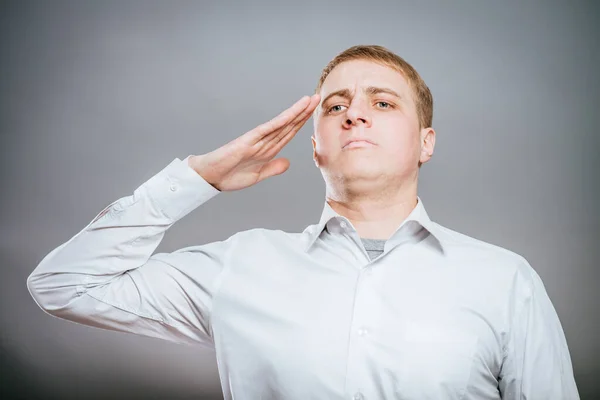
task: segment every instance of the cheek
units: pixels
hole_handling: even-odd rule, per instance
[[[317,151],[320,153],[329,153],[339,148],[340,144],[340,140],[339,133],[334,130],[332,124],[328,121],[327,123],[323,122],[319,122],[317,126],[317,134],[316,132],[315,137],[317,144]]]
[[[418,133],[407,131],[403,132],[396,130],[393,135],[386,135],[385,142],[382,142],[382,146],[387,156],[396,162],[402,164],[406,162],[411,162],[415,159],[418,159],[420,151],[420,146]]]

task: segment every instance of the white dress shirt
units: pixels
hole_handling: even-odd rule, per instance
[[[484,399],[570,400],[579,399],[567,344],[560,321],[538,274],[522,256],[443,227],[429,219],[421,200],[385,245],[383,253],[372,261],[351,222],[325,203],[320,221],[297,234],[259,228],[236,233],[226,240],[184,248],[171,253],[153,254],[168,228],[219,192],[189,167],[187,159],[176,159],[129,195],[112,203],[75,236],[46,255],[27,279],[29,291],[39,306],[53,316],[92,326],[180,342],[215,347],[222,389],[226,399],[343,399],[354,400],[389,399]]]

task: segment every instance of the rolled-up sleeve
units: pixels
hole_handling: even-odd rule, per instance
[[[45,256],[27,279],[27,286],[36,303],[46,312],[54,316],[81,324],[159,338],[180,343],[197,343],[212,346],[210,315],[212,299],[219,286],[233,238],[222,241],[184,248],[171,253],[160,253],[152,255],[167,230],[177,221],[219,193],[188,166],[187,159],[177,159],[136,189],[132,195],[121,198],[105,208],[82,230]]]
[[[579,394],[574,378],[571,359],[566,339],[558,316],[540,277],[534,269],[525,261],[522,270],[523,281],[518,286],[522,289],[521,296],[516,292],[511,327],[504,350],[504,357],[499,379],[499,389],[503,400],[579,400]]]

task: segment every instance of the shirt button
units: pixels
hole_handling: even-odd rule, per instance
[[[340,224],[341,228],[343,229],[347,229],[348,226],[346,222],[344,221],[343,220]]]
[[[364,328],[359,328],[357,332],[360,337],[365,336],[368,332],[368,330]]]
[[[362,393],[361,392],[357,392],[353,397],[353,400],[364,400],[364,397]]]
[[[170,189],[173,193],[174,192],[177,190],[177,186],[174,184],[173,183],[170,187]]]

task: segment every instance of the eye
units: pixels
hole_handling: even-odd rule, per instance
[[[326,111],[329,113],[333,113],[342,111],[342,107],[346,107],[342,105],[335,105],[331,107]]]
[[[380,101],[375,104],[377,104],[379,108],[387,109],[388,108],[392,108],[392,106],[391,104],[384,101]]]

